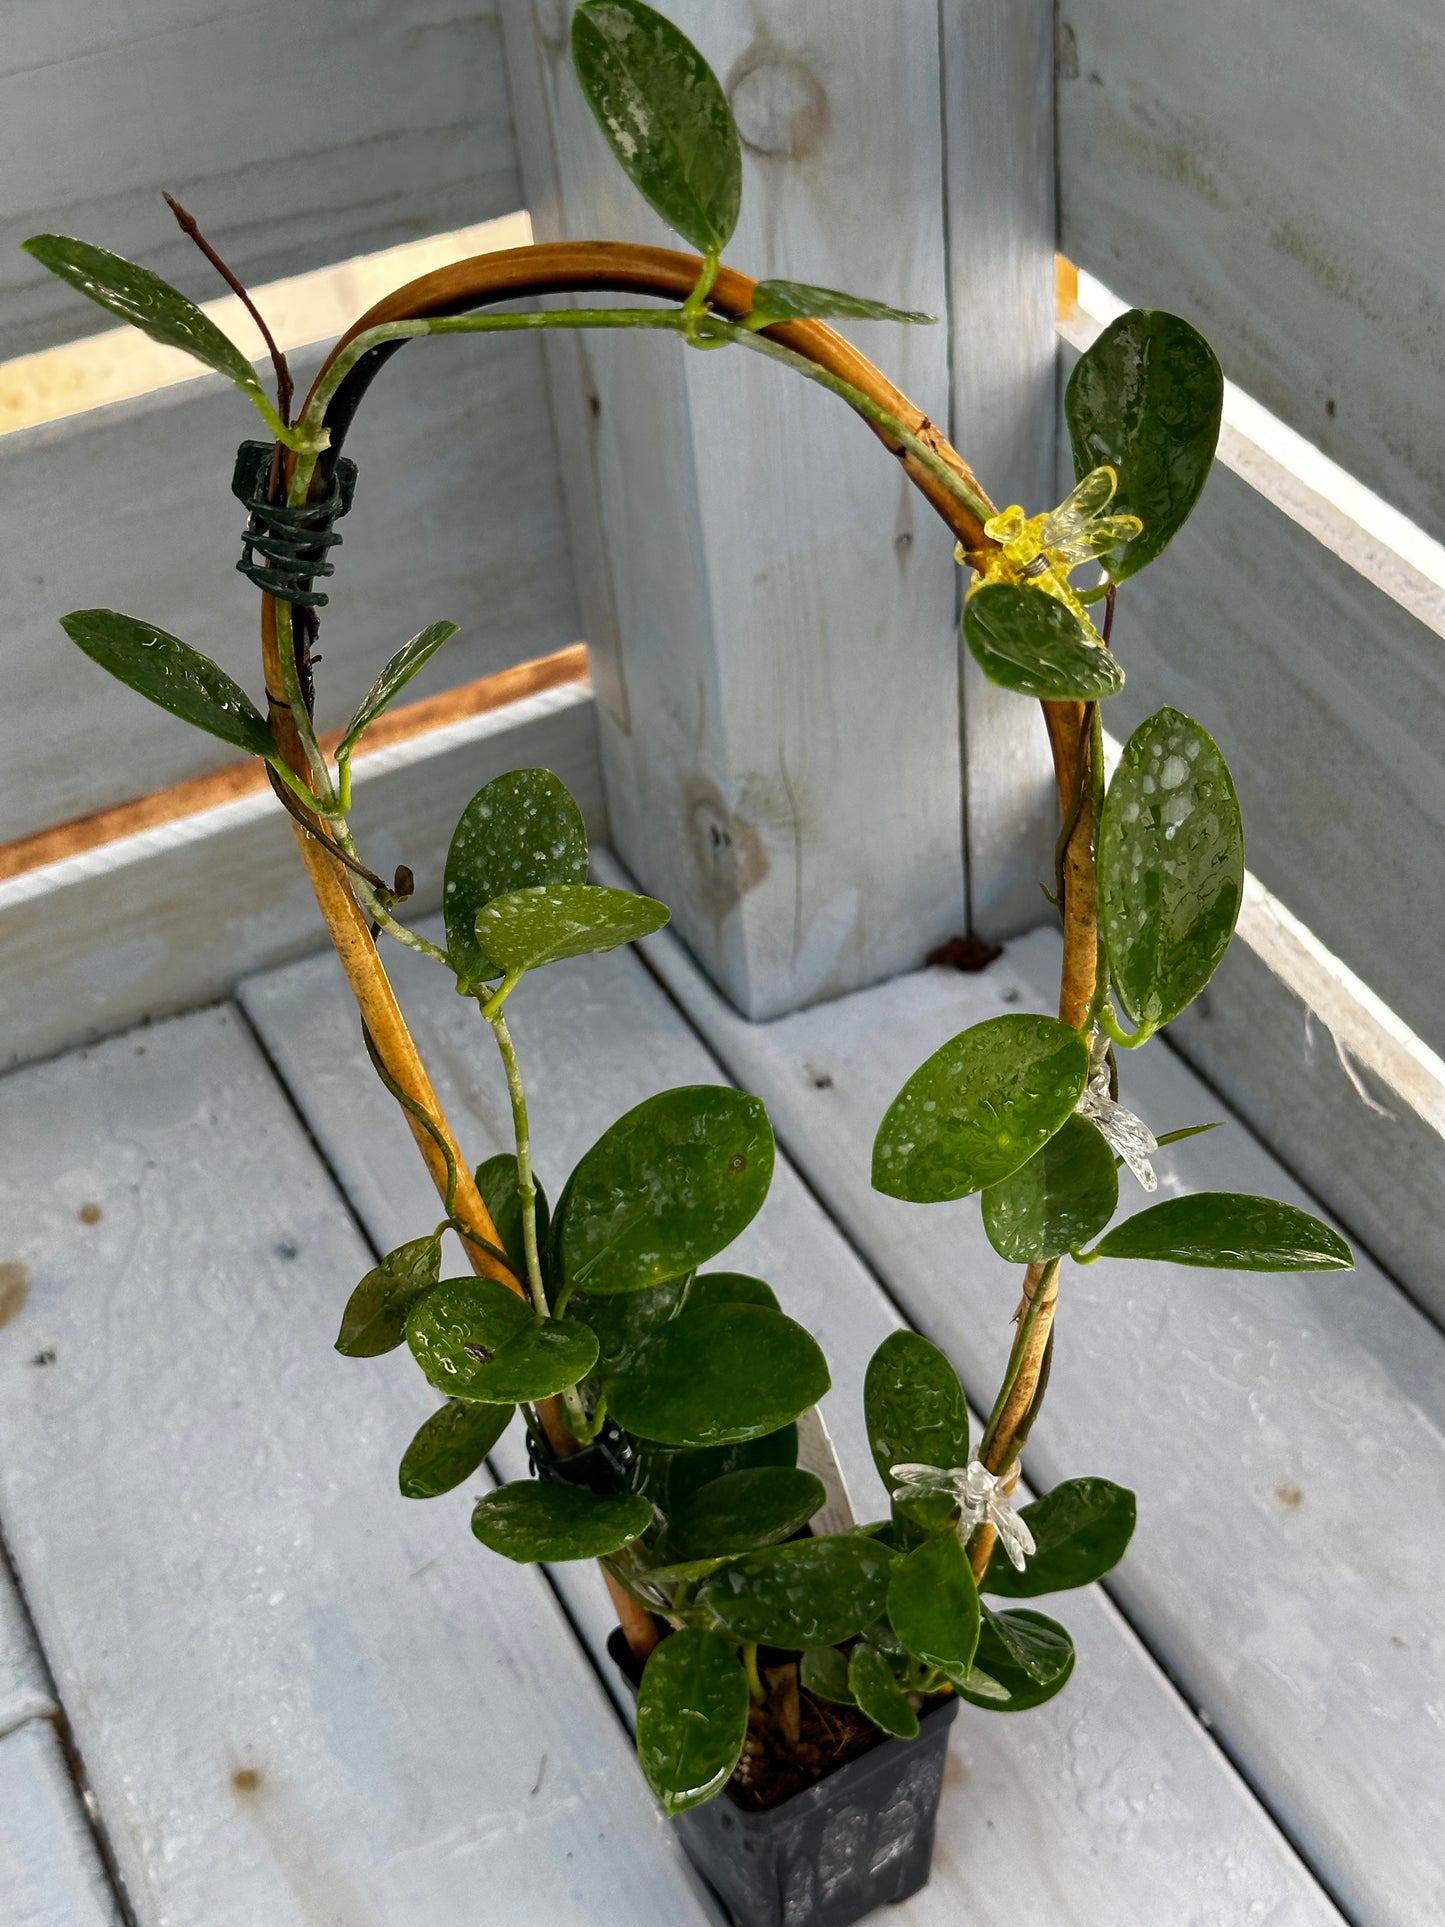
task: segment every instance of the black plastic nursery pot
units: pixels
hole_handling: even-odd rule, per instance
[[[744,1808],[725,1792],[673,1820],[688,1856],[725,1903],[735,1927],[847,1927],[879,1907],[901,1901],[921,1889],[929,1878],[949,1732],[959,1701],[949,1696],[925,1710],[916,1740],[887,1739],[804,1790],[764,1812]],[[637,1664],[619,1628],[609,1637],[609,1654],[635,1695],[639,1676]]]

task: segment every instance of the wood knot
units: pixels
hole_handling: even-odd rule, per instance
[[[730,74],[726,87],[743,146],[762,158],[801,161],[817,151],[830,124],[828,98],[821,81],[802,58],[768,40],[759,40],[743,53]]]

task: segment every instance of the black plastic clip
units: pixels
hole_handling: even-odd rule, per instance
[[[352,507],[357,472],[355,462],[339,456],[327,495],[298,508],[266,501],[273,451],[271,442],[245,441],[238,448],[231,491],[250,512],[243,538],[243,554],[235,566],[252,581],[271,596],[308,607],[325,607],[329,597],[308,587],[314,577],[334,575],[334,565],[325,556],[343,540],[332,525]]]

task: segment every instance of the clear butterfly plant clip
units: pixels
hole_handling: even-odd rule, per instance
[[[1157,1189],[1158,1179],[1151,1162],[1152,1155],[1160,1148],[1156,1136],[1142,1120],[1112,1097],[1107,1037],[1097,1032],[1091,1047],[1091,1062],[1088,1081],[1076,1108],[1078,1113],[1096,1125],[1112,1152],[1124,1162],[1145,1191],[1150,1194]]]
[[[1065,603],[1088,628],[1092,629],[1084,604],[1069,583],[1069,571],[1087,562],[1096,561],[1141,532],[1144,524],[1134,514],[1108,514],[1118,483],[1117,472],[1103,464],[1089,472],[1055,509],[1028,519],[1020,505],[1012,505],[985,523],[985,533],[999,545],[978,559],[958,548],[955,558],[963,564],[978,562],[979,570],[968,593],[991,583],[1031,583]]]
[[[990,1473],[976,1456],[966,1466],[947,1469],[907,1461],[890,1467],[890,1475],[895,1482],[894,1500],[939,1495],[949,1496],[959,1507],[958,1534],[965,1542],[977,1524],[992,1525],[1014,1568],[1024,1570],[1026,1558],[1035,1552],[1035,1543],[1027,1525],[1015,1511],[1003,1487],[1005,1480]]]

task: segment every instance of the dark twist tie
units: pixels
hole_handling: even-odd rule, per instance
[[[309,587],[313,578],[334,575],[334,565],[325,557],[344,538],[331,526],[352,507],[357,470],[354,461],[338,456],[327,494],[298,508],[266,500],[274,445],[248,440],[239,446],[232,481],[232,492],[250,512],[237,569],[270,596],[308,607],[326,607],[328,596]]]

